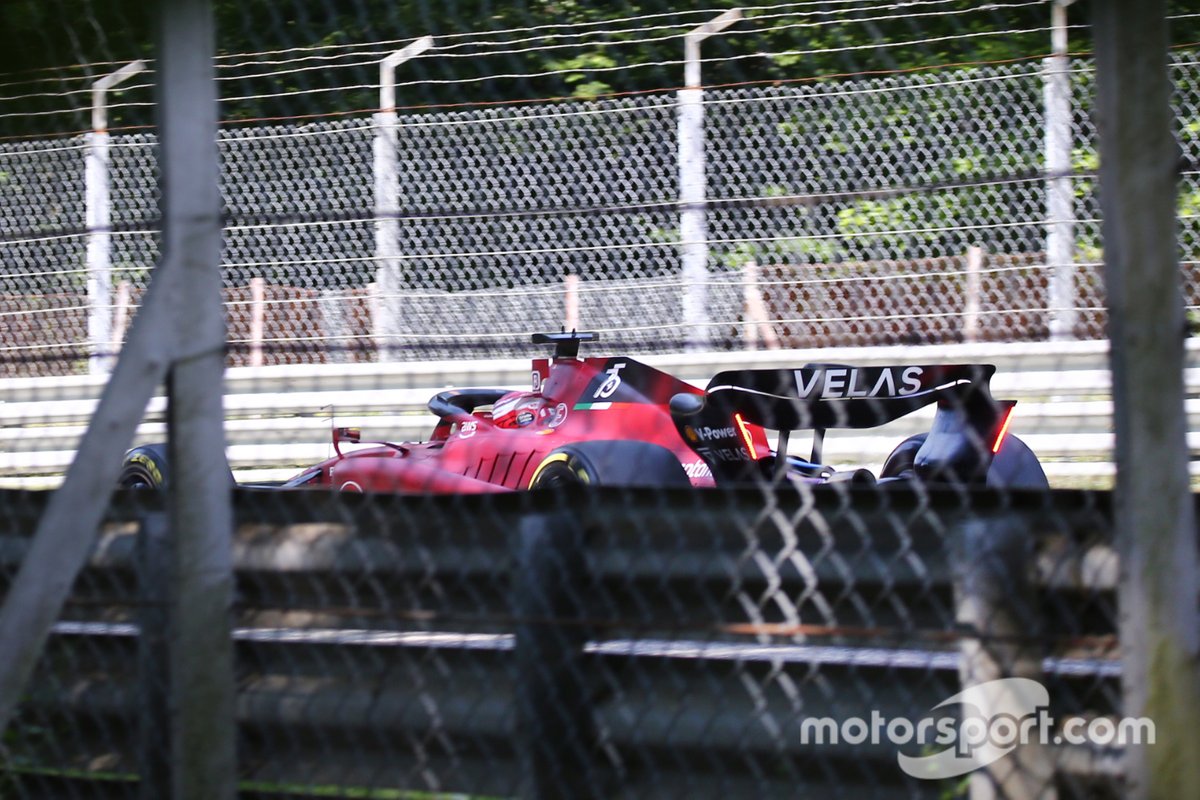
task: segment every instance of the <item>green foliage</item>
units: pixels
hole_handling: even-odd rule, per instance
[[[336,45],[359,49],[370,43],[403,43],[429,33],[463,54],[471,50],[464,35],[534,27],[538,32],[499,36],[527,40],[500,53],[469,58],[439,58],[436,52],[405,66],[406,79],[415,82],[400,100],[406,104],[497,102],[564,96],[588,98],[614,91],[670,90],[682,84],[680,33],[707,16],[667,0],[624,0],[612,3],[589,0],[529,0],[520,4],[473,0],[395,2],[391,0],[213,0],[219,54],[271,52]],[[746,8],[747,21],[704,43],[706,84],[793,81],[970,63],[1040,57],[1048,48],[1048,4],[982,7],[973,0],[958,0],[940,6],[938,14],[919,17],[882,13],[868,5],[832,15],[802,10],[782,14],[778,7]],[[50,66],[90,80],[110,70],[108,65],[154,55],[153,5],[140,0],[7,0],[0,4],[0,73],[20,77]],[[223,86],[225,93],[246,96],[274,93],[282,97],[225,104],[222,116],[242,119],[315,113],[358,113],[373,106],[375,46],[350,84],[362,87],[303,99],[306,91],[323,85],[320,69],[281,77],[240,78]],[[595,25],[577,47],[554,49],[565,26],[611,22],[635,17],[649,19],[635,25]],[[1090,50],[1086,5],[1071,8],[1073,50]],[[1179,42],[1200,41],[1200,18],[1185,16],[1172,21],[1172,40]],[[63,103],[51,94],[22,101],[33,111]],[[745,6],[737,0],[714,0],[706,12]],[[59,125],[66,131],[87,128],[83,113]],[[148,112],[127,110],[117,124],[139,122]],[[1187,8],[1187,0],[1170,0],[1175,13]],[[498,81],[485,79],[496,74],[528,76]],[[260,73],[249,60],[246,74]],[[428,78],[457,83],[421,83]],[[590,70],[630,67],[609,72]]]
[[[888,200],[860,200],[837,212],[838,228],[843,235],[851,237],[869,234],[877,240],[890,245],[899,246],[903,243],[903,232],[911,229],[914,225],[915,202],[913,196],[903,196]]]
[[[616,67],[618,62],[602,51],[594,51],[563,59],[549,61],[546,66],[550,70],[565,72],[563,79],[566,83],[573,86],[572,96],[589,99],[614,91],[609,84],[600,80],[588,80],[590,74],[589,70],[606,70]]]

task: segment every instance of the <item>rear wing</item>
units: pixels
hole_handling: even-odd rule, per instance
[[[828,429],[862,429],[883,425],[935,403],[939,406],[932,430],[916,459],[926,473],[948,473],[974,478],[986,470],[1014,402],[993,400],[989,384],[996,367],[981,364],[856,367],[832,364],[812,364],[799,369],[733,370],[716,374],[702,395],[678,394],[669,403],[673,420],[683,439],[707,462],[719,482],[742,480],[762,474],[762,469],[781,470],[790,430],[814,430],[812,462],[819,465],[824,432]],[[780,437],[774,465],[760,464],[761,455],[751,446],[747,424],[780,431]]]
[[[744,420],[770,429],[785,430],[851,428],[870,428],[888,423],[938,401],[974,406],[992,404],[989,382],[996,369],[993,365],[931,365],[856,367],[829,365],[809,365],[799,369],[737,370],[722,372],[713,377],[706,389],[707,401],[724,411],[740,413]]]

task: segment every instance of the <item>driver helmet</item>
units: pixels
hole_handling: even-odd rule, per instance
[[[540,398],[531,396],[525,393],[516,392],[504,396],[493,404],[492,415],[492,422],[496,427],[510,429],[525,427],[533,423],[537,418],[538,412],[543,404]]]

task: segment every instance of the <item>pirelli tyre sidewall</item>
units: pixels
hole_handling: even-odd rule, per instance
[[[557,448],[544,458],[535,471],[529,485],[530,490],[571,486],[597,486],[650,487],[691,486],[690,481],[678,458],[668,449],[651,443],[615,440],[574,443]]]
[[[163,444],[152,444],[135,447],[126,453],[118,481],[118,487],[123,488],[161,489],[167,487],[170,476],[167,457],[167,446]]]
[[[923,433],[911,436],[895,448],[885,461],[879,473],[880,478],[893,478],[907,476],[911,477],[916,454],[925,440],[927,435]]]

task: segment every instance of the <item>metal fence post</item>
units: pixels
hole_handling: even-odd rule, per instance
[[[138,676],[138,737],[139,797],[145,800],[156,800],[171,796],[170,770],[169,667],[168,637],[171,561],[168,518],[164,512],[151,512],[144,516],[139,527],[136,546],[136,565],[139,607]]]
[[[678,122],[680,222],[682,291],[682,308],[685,342],[688,349],[702,350],[709,341],[708,317],[708,255],[705,198],[705,163],[703,129],[703,89],[690,88],[678,91]]]
[[[1032,540],[1020,517],[1013,515],[982,515],[959,522],[955,529],[955,558],[954,581],[957,624],[966,631],[961,647],[960,678],[963,690],[1005,678],[1023,678],[1040,681],[1043,676],[1042,652],[1032,637],[1036,637],[1039,617],[1035,590],[1029,576],[1033,566]],[[1047,743],[1031,742],[1017,746],[1010,754],[970,774],[970,800],[1053,800],[1056,796],[1053,753]],[[994,719],[998,709],[978,708],[985,720]]]
[[[1070,175],[1073,137],[1072,122],[1073,117],[1067,31],[1067,6],[1073,0],[1055,0],[1052,10],[1052,55],[1043,61],[1045,117],[1046,207],[1047,211],[1046,240],[1047,259],[1050,270],[1049,285],[1049,326],[1050,338],[1057,341],[1075,339],[1074,330],[1078,315],[1076,304],[1074,252],[1074,230],[1075,220],[1073,187]]]
[[[1155,745],[1130,746],[1124,755],[1128,797],[1200,797],[1200,739],[1194,731],[1200,715],[1200,580],[1194,500],[1189,487],[1184,345],[1186,332],[1176,227],[1180,151],[1173,137],[1166,0],[1146,0],[1133,15],[1127,2],[1105,0],[1092,6],[1097,58],[1097,110],[1106,291],[1110,329],[1117,473],[1114,518],[1121,568],[1119,595],[1124,715],[1154,721]]]
[[[373,115],[374,138],[373,149],[376,280],[379,302],[371,321],[379,361],[391,361],[396,359],[395,345],[400,325],[397,309],[401,287],[399,229],[399,195],[398,138],[395,87],[395,70],[398,65],[419,55],[433,46],[433,37],[426,36],[392,53],[380,61],[380,110]]]
[[[92,126],[85,158],[85,197],[87,237],[87,267],[89,370],[93,373],[110,372],[113,363],[112,352],[116,339],[113,334],[112,316],[110,258],[111,236],[110,177],[110,136],[108,132],[107,105],[108,90],[145,69],[145,62],[139,60],[130,63],[96,81],[92,87]]]
[[[588,689],[584,674],[584,646],[589,635],[582,621],[581,599],[585,589],[586,568],[583,530],[568,514],[560,513],[532,513],[523,517],[516,535],[512,596],[516,625],[515,684],[518,746],[521,760],[522,796],[534,800],[599,796],[603,794],[592,756],[597,746]]]
[[[222,238],[221,199],[218,183],[217,96],[214,68],[215,34],[211,0],[163,0],[159,7],[157,101],[159,112],[163,241],[165,252],[179,252],[180,291],[175,300],[173,325],[180,331],[176,356],[168,376],[168,429],[172,472],[168,502],[173,540],[172,620],[170,641],[172,738],[172,798],[232,798],[236,793],[236,735],[231,606],[233,593],[231,488],[224,450],[223,382],[226,334],[222,304],[220,262]]]
[[[120,460],[112,455],[127,448],[147,404],[178,352],[177,330],[188,330],[189,358],[208,345],[219,366],[223,355],[223,326],[217,342],[205,339],[212,332],[203,326],[187,326],[192,317],[178,314],[180,307],[194,311],[204,303],[179,303],[180,296],[193,300],[201,296],[189,281],[189,264],[205,256],[205,246],[215,241],[218,249],[211,259],[212,277],[219,285],[212,295],[220,324],[219,281],[220,207],[216,185],[215,92],[211,104],[198,103],[192,93],[168,98],[173,109],[179,103],[183,114],[208,115],[211,126],[191,118],[167,125],[164,111],[159,130],[185,131],[208,138],[212,160],[205,159],[206,146],[191,152],[187,143],[170,145],[186,169],[164,168],[164,177],[174,196],[202,200],[209,182],[214,202],[210,216],[192,217],[186,209],[174,208],[170,212],[191,223],[207,221],[211,238],[185,236],[184,225],[172,227],[164,222],[163,257],[122,350],[61,487],[53,495],[40,519],[34,541],[0,609],[0,732],[9,724],[21,694],[74,580],[85,563],[120,470]],[[222,504],[204,492],[204,481],[192,488],[198,509],[221,513]],[[222,381],[204,375],[192,400],[205,402]],[[194,7],[181,1],[168,16],[186,29]],[[206,430],[200,438],[220,451],[223,437]],[[202,476],[208,465],[198,460],[184,471],[185,480],[195,468]],[[199,74],[211,68],[211,49]],[[191,567],[203,571],[207,562],[201,558]],[[211,719],[218,720],[216,705],[206,710]],[[171,52],[160,42],[160,54]],[[222,453],[220,475],[226,475]],[[218,406],[216,423],[223,422]],[[164,193],[164,220],[168,195]],[[201,792],[209,785],[200,781]]]
[[[394,345],[399,326],[395,306],[400,287],[398,199],[398,185],[396,111],[389,109],[374,114],[374,131],[375,241],[376,275],[374,284],[377,289],[378,304],[372,317],[372,330],[376,343],[377,359],[382,362],[395,360]]]
[[[683,326],[686,346],[688,350],[704,350],[710,340],[708,309],[708,249],[706,215],[706,178],[703,91],[701,87],[700,43],[710,36],[725,29],[742,18],[740,9],[731,9],[689,32],[685,37],[685,88],[678,92],[678,155]]]

